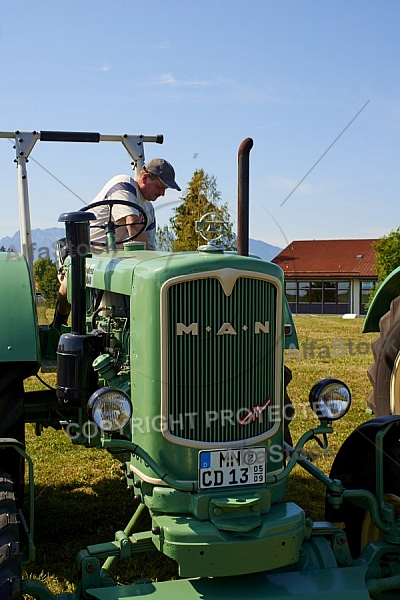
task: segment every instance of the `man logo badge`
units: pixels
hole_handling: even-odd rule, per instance
[[[182,322],[176,323],[176,335],[183,336],[184,334],[188,335],[199,336],[199,324],[196,322],[186,325]],[[231,323],[226,323],[226,322],[221,325],[217,331],[215,327],[216,336],[229,335],[237,335],[237,332]],[[269,333],[269,324],[268,320],[263,323],[257,320],[254,324],[253,333],[256,334],[264,333],[267,334]],[[206,333],[210,333],[214,330],[208,325],[205,329]],[[250,328],[246,325],[243,325],[242,330],[246,331]]]

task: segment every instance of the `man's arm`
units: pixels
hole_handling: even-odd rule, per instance
[[[127,229],[128,237],[134,234],[142,227],[141,222],[141,217],[133,214],[130,214],[125,217],[115,222],[118,224],[125,224]],[[146,243],[146,249],[149,249],[148,244],[148,240],[147,235],[144,229],[134,240]]]

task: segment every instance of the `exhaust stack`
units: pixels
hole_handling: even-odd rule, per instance
[[[92,213],[84,212],[62,213],[58,221],[65,223],[67,244],[71,260],[71,275],[69,279],[71,286],[71,332],[61,335],[57,350],[57,398],[62,406],[75,407],[83,405],[96,388],[97,376],[93,369],[92,364],[99,352],[97,335],[86,334],[86,287],[85,283],[86,269],[86,260],[89,250],[89,221],[96,219]]]
[[[253,142],[252,138],[246,138],[239,147],[238,152],[238,237],[237,241],[238,245],[238,255],[248,256],[249,250],[249,157],[250,151],[253,146]]]

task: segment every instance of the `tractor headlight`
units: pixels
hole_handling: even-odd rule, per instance
[[[327,378],[320,381],[314,385],[310,392],[309,400],[312,409],[316,415],[321,420],[326,420],[331,421],[338,420],[346,414],[351,404],[351,396],[349,388],[341,381],[336,379]]]
[[[132,414],[132,406],[129,398],[123,391],[110,387],[104,387],[94,392],[90,397],[87,405],[89,418],[96,424],[100,431],[111,433],[123,430],[131,418]]]

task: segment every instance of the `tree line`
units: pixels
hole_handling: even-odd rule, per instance
[[[218,190],[216,177],[208,174],[202,169],[197,169],[181,195],[182,203],[174,209],[168,225],[157,228],[156,241],[157,249],[164,251],[195,251],[203,241],[195,229],[195,223],[206,213],[216,213],[221,221],[225,222],[224,234],[219,243],[227,250],[237,250],[237,241],[229,214],[227,203],[222,203],[221,194]],[[376,253],[376,267],[379,286],[392,271],[400,265],[400,226],[386,235],[379,239],[374,245]],[[34,275],[39,291],[46,300],[50,306],[55,306],[58,294],[57,266],[50,258],[43,258],[34,262]],[[372,290],[368,304],[370,303],[376,290]],[[6,247],[0,246],[0,252],[7,252]]]
[[[375,250],[376,268],[378,279],[376,288],[371,291],[366,307],[368,309],[379,287],[389,274],[400,265],[400,226],[373,244]]]

